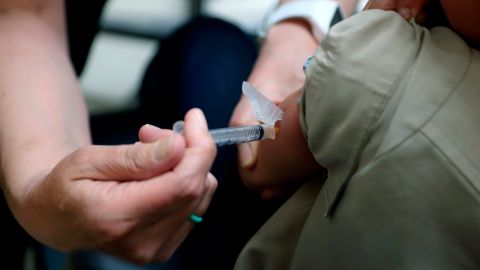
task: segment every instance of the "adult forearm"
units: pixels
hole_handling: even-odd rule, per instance
[[[3,13],[0,17],[0,82],[0,150],[3,179],[1,185],[8,199],[11,195],[17,196],[26,190],[27,186],[39,181],[68,153],[80,146],[90,143],[86,111],[76,78],[69,62],[63,27],[57,26],[62,24],[61,3],[57,8],[38,13],[18,9]],[[14,203],[15,199],[8,202]]]
[[[359,0],[316,0],[319,1],[336,1],[341,7],[345,15],[350,16],[354,11]],[[299,1],[297,0],[279,0],[278,2],[280,5],[288,2],[295,1]]]
[[[307,9],[311,8],[311,1],[305,1],[308,3],[293,6],[287,5],[280,11],[271,15],[269,19],[263,32],[266,34],[262,48],[256,64],[249,79],[254,84],[261,89],[266,92],[267,96],[277,102],[282,100],[290,93],[298,89],[303,85],[304,77],[302,66],[305,60],[313,54],[328,29],[324,27],[319,27],[318,23],[314,23],[306,17],[294,15],[298,13],[287,15],[289,10]],[[347,16],[351,14],[355,8],[358,0],[318,0],[318,2],[337,2],[343,11]],[[330,5],[315,5],[316,12],[309,15],[319,17],[320,21],[328,21],[327,26],[332,15],[329,9]],[[280,0],[279,5],[287,4],[289,2],[301,2],[303,1],[284,0]],[[280,20],[278,18],[279,14],[284,14],[285,18]],[[326,13],[321,13],[324,7]],[[267,89],[276,89],[274,92]]]

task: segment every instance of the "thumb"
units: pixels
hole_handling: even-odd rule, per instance
[[[258,123],[258,121],[254,119],[252,107],[246,96],[242,96],[239,101],[234,110],[229,123],[229,126],[235,127],[236,126],[240,126]]]
[[[185,141],[180,135],[172,133],[170,136],[162,138],[153,143],[136,143],[131,145],[109,146],[89,146],[81,149],[73,153],[70,159],[65,160],[67,166],[74,169],[75,179],[111,180],[118,181],[141,180],[153,177],[168,171],[172,169],[181,159],[185,150]]]
[[[238,153],[239,165],[243,168],[248,169],[252,169],[256,164],[257,160],[258,146],[258,142],[254,141],[254,142],[245,143],[238,145]]]

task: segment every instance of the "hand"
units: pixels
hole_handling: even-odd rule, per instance
[[[426,18],[425,8],[430,1],[431,0],[369,0],[365,7],[366,10],[373,9],[391,10],[397,12],[404,18],[408,20],[414,18],[417,22],[421,23],[425,22]]]
[[[286,100],[279,105],[285,112],[283,120],[279,122],[279,132],[274,140],[266,140],[258,143],[258,153],[256,161],[253,166],[240,168],[240,174],[243,181],[247,186],[259,192],[265,198],[270,198],[279,196],[289,192],[295,189],[309,176],[321,171],[322,167],[317,163],[309,149],[301,129],[299,121],[299,114],[300,108],[297,100],[301,91],[296,91],[285,99]]]
[[[299,20],[290,20],[277,24],[270,29],[263,45],[257,62],[248,80],[268,98],[277,104],[284,100],[289,94],[302,87],[305,79],[303,71],[303,64],[306,59],[313,55],[318,45],[310,31],[309,26],[305,21]],[[253,117],[252,109],[246,97],[242,97],[236,107],[230,122],[231,126],[248,125],[258,123]],[[250,167],[255,164],[256,156],[256,143],[239,145],[239,162],[241,167]]]
[[[141,141],[133,145],[115,146],[89,146],[74,152],[61,161],[39,185],[31,187],[20,211],[16,211],[17,216],[26,229],[34,236],[41,241],[63,250],[98,249],[140,263],[152,261],[163,261],[169,258],[195,224],[188,220],[191,213],[203,215],[217,186],[216,179],[208,172],[216,153],[216,149],[208,133],[205,119],[199,110],[192,110],[185,117],[185,138],[168,130],[162,130],[147,126],[142,127],[139,134]]]

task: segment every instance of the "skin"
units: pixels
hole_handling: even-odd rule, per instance
[[[267,97],[274,102],[278,104],[295,91],[301,88],[305,79],[302,69],[303,63],[309,56],[313,55],[318,45],[317,42],[309,30],[309,26],[306,22],[298,20],[286,21],[274,26],[270,29],[264,42],[258,58],[248,81],[263,93]],[[240,172],[244,181],[248,186],[252,186],[252,181],[249,180],[256,168],[261,168],[257,166],[259,142],[243,144],[238,146]],[[234,111],[230,123],[231,126],[237,126],[254,124],[258,123],[253,117],[252,109],[247,99],[242,96]],[[255,188],[265,198],[276,196],[278,192],[284,193],[273,186],[262,190]]]
[[[427,4],[434,0],[371,0],[366,4],[365,9],[378,9],[395,11],[407,20],[413,18],[418,22],[422,22],[425,18],[424,9]]]
[[[258,58],[250,75],[248,81],[258,89],[267,97],[278,105],[288,96],[292,94],[302,87],[305,80],[305,76],[302,67],[305,60],[314,54],[319,44],[311,32],[311,26],[303,19],[292,19],[280,22],[270,28],[264,41]],[[289,184],[286,188],[279,184],[266,185],[255,181],[262,177],[254,175],[263,165],[257,166],[259,146],[258,142],[238,145],[239,159],[239,168],[242,178],[247,185],[255,189],[265,198],[272,198],[283,194],[291,189]],[[247,99],[242,97],[236,107],[230,121],[231,126],[248,125],[258,123],[253,117],[252,109]],[[351,14],[356,4],[356,0],[340,0],[339,2],[345,14]],[[313,156],[306,150],[305,155],[312,162]],[[278,4],[284,4],[290,0],[280,0]]]
[[[449,22],[454,31],[458,33],[468,41],[473,46],[480,49],[480,16],[477,15],[480,14],[480,2],[473,0],[469,0],[449,1],[444,0],[440,1]]]
[[[0,145],[1,187],[14,214],[25,229],[37,239],[56,248],[69,251],[79,249],[97,248],[139,263],[167,260],[194,225],[187,220],[190,213],[203,214],[216,187],[216,181],[208,172],[216,152],[208,132],[203,115],[197,110],[190,111],[185,120],[185,137],[149,126],[142,127],[139,133],[140,142],[133,145],[104,147],[91,145],[88,129],[87,115],[83,99],[68,58],[68,47],[65,36],[63,2],[58,0],[0,0],[0,77]],[[301,69],[304,60],[313,53],[317,45],[307,24],[300,20],[289,20],[272,27],[269,32],[259,59],[249,80],[269,97],[278,103],[302,86],[304,78]],[[240,160],[245,178],[251,177],[252,181],[247,183],[267,196],[273,196],[291,188],[303,175],[287,175],[286,181],[274,182],[279,173],[270,178],[256,177],[255,172],[267,172],[262,167],[268,168],[269,154],[288,157],[273,149],[287,149],[289,145],[280,148],[270,142],[258,150],[255,146],[246,146],[250,154],[240,149]],[[283,105],[287,113],[277,142],[288,142],[300,151],[294,155],[305,161],[300,165],[308,165],[301,173],[314,173],[319,170],[312,157],[299,153],[307,148],[298,127],[298,104],[286,100]],[[473,26],[478,24],[471,15],[463,17],[459,7],[478,8],[478,4],[468,1],[456,7],[450,7],[447,1],[442,1],[453,28],[473,42],[479,41]],[[252,122],[250,108],[243,103],[238,106],[232,121],[234,125]],[[369,8],[375,8],[389,1],[371,1]],[[409,17],[415,17],[417,11],[411,6]],[[389,9],[400,10],[398,5]]]
[[[302,68],[304,61],[314,53],[318,46],[318,42],[314,37],[311,31],[310,26],[306,21],[300,19],[284,20],[270,28],[264,41],[258,58],[252,72],[247,80],[263,93],[267,97],[274,102],[278,104],[282,102],[285,98],[302,87],[304,82],[305,78]],[[239,156],[239,164],[240,172],[246,175],[252,175],[246,171],[255,169],[257,163],[258,143],[254,143],[242,144],[238,146]],[[230,126],[248,125],[258,123],[253,117],[252,109],[247,99],[242,97],[236,107],[230,121]],[[259,190],[263,197],[268,198],[284,192],[276,187],[271,187],[263,190]],[[342,6],[346,12],[353,9],[356,2],[352,0],[342,0]],[[279,5],[288,2],[287,0],[280,0]]]
[[[239,169],[244,183],[260,193],[262,197],[268,199],[290,193],[306,176],[317,173],[323,170],[315,161],[301,132],[299,122],[299,112],[298,103],[293,99],[285,97],[291,95],[298,96],[297,90],[303,86],[305,78],[302,68],[304,62],[309,56],[313,55],[318,45],[307,22],[299,19],[283,21],[275,25],[270,29],[264,42],[258,59],[248,80],[261,91],[271,100],[285,108],[285,115],[281,125],[281,131],[277,139],[273,141],[265,141],[239,145]],[[430,0],[371,0],[366,5],[365,9],[375,9],[392,10],[397,12],[406,19],[414,18],[418,21],[424,20],[425,16],[423,9]],[[254,124],[253,114],[246,98],[242,97],[235,110],[231,120],[231,126]],[[350,14],[354,9],[356,1],[343,0],[339,2],[346,15]],[[289,1],[280,1],[281,4]],[[296,158],[287,158],[292,156]]]
[[[241,170],[241,176],[247,186],[255,190],[262,191],[265,198],[274,197],[277,193],[281,193],[285,188],[294,189],[305,177],[321,171],[322,167],[318,164],[310,153],[306,140],[304,138],[299,121],[299,115],[300,109],[298,105],[298,98],[302,91],[296,91],[290,95],[280,104],[280,108],[284,110],[284,119],[278,123],[279,132],[274,140],[266,140],[258,145],[257,157],[257,161],[251,169],[247,170]]]
[[[6,199],[13,213],[22,226],[37,240],[60,250],[99,249],[138,263],[167,260],[195,225],[187,217],[192,213],[202,215],[206,210],[217,184],[215,178],[208,172],[216,154],[216,149],[210,137],[204,116],[199,110],[191,110],[185,117],[185,133],[183,137],[168,130],[162,130],[149,126],[142,127],[139,132],[140,142],[131,145],[111,146],[92,146],[89,134],[88,116],[80,89],[69,60],[65,29],[64,2],[59,0],[0,0],[0,108],[0,183]]]

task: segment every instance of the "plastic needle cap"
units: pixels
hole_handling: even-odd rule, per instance
[[[248,98],[252,106],[254,114],[255,119],[259,121],[272,128],[274,128],[276,122],[283,119],[284,112],[277,106],[271,101],[263,95],[254,87],[248,82],[243,82],[242,87],[243,94]],[[274,133],[273,136],[274,139]]]

